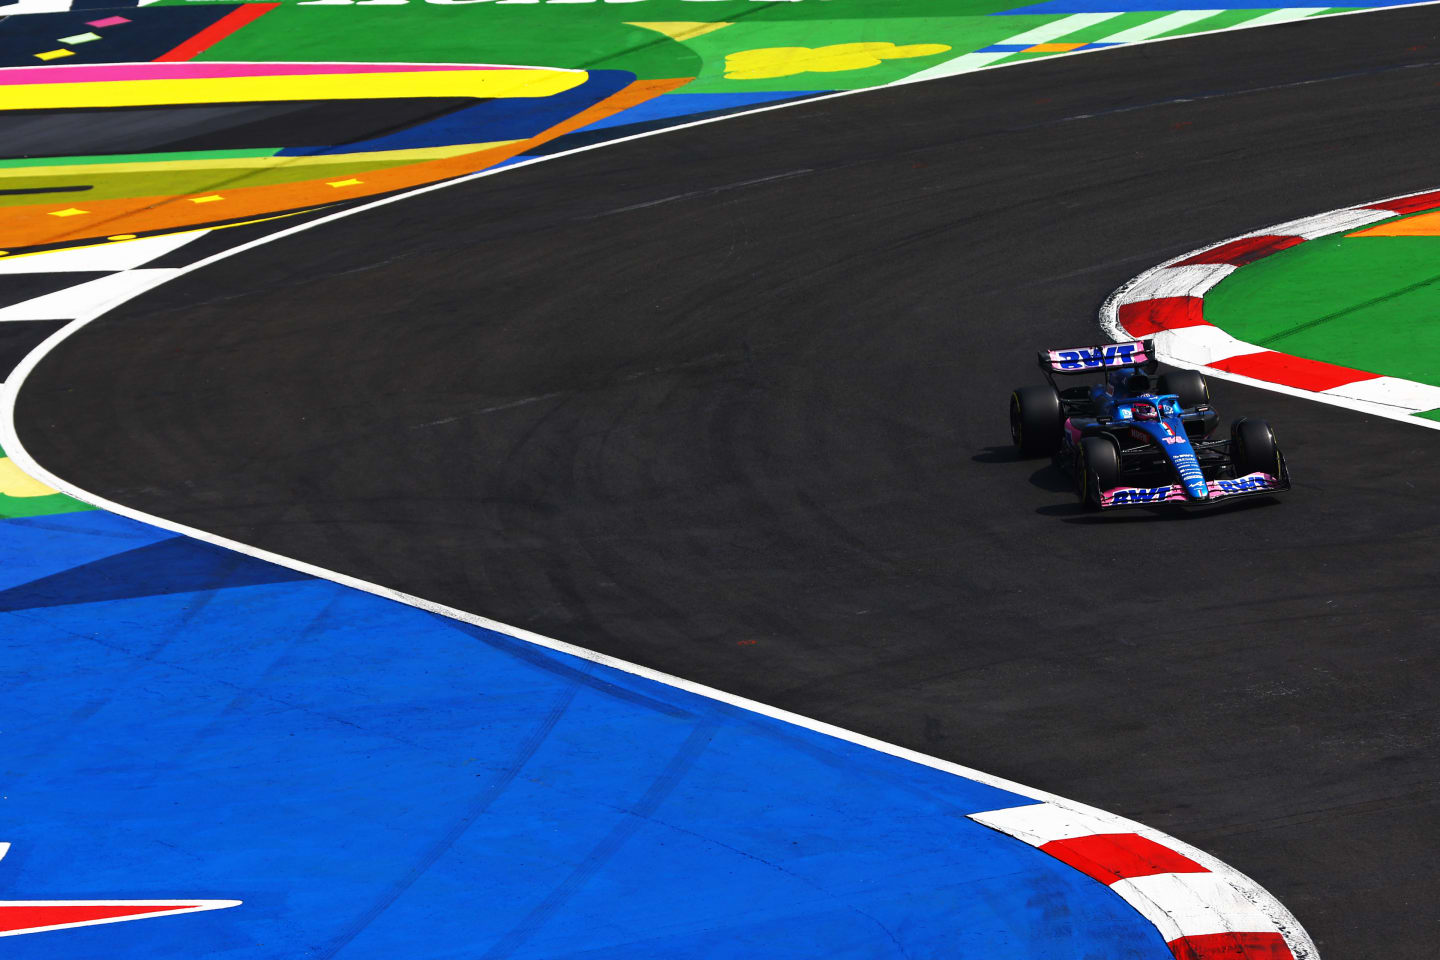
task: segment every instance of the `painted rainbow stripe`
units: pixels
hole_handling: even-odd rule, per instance
[[[449,72],[539,70],[551,73],[585,74],[583,70],[496,65],[425,63],[295,62],[256,63],[248,62],[207,62],[203,63],[143,63],[64,65],[36,67],[31,66],[0,68],[0,85],[55,83],[59,84],[145,80],[172,80],[250,77]]]

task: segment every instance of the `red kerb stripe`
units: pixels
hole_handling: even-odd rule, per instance
[[[1303,242],[1304,238],[1296,236],[1263,235],[1236,239],[1173,265],[1180,266],[1195,264],[1230,264],[1236,266],[1245,265]]]
[[[1190,873],[1209,872],[1206,868],[1171,849],[1134,833],[1093,835],[1049,842],[1039,847],[1042,851],[1107,885],[1123,879],[1170,873]]]
[[[1234,933],[1222,933],[1185,937],[1172,941],[1168,945],[1177,960],[1294,960],[1294,955],[1278,932],[1238,932]]]
[[[1123,329],[1133,337],[1140,338],[1152,335],[1156,332],[1206,324],[1203,315],[1203,299],[1196,297],[1165,297],[1119,305],[1118,320]]]
[[[279,3],[253,3],[239,7],[168,52],[156,58],[154,62],[181,62],[190,60],[232,34],[280,5]]]
[[[1367,209],[1380,209],[1392,211],[1398,213],[1408,213],[1440,207],[1440,191],[1430,192],[1379,203],[1367,205]]]
[[[14,931],[65,924],[90,922],[125,917],[135,917],[162,912],[184,909],[193,909],[195,905],[178,904],[150,906],[105,904],[95,904],[7,906],[0,903],[0,931]]]
[[[1245,376],[1316,392],[1351,383],[1378,378],[1377,374],[1271,351],[1237,356],[1211,363],[1214,368]]]

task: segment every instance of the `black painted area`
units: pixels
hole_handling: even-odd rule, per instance
[[[11,306],[78,285],[108,275],[109,271],[86,271],[82,272],[48,272],[0,274],[0,308]]]
[[[54,321],[12,321],[0,323],[0,384],[4,381],[23,358],[55,331],[69,321],[56,320]]]
[[[1034,378],[1034,350],[1096,340],[1095,308],[1121,281],[1176,253],[1279,221],[1436,184],[1440,12],[1417,8],[1130,48],[831,100],[637,141],[421,196],[257,249],[161,288],[89,328],[43,362],[20,396],[21,437],[39,461],[70,481],[129,505],[1077,798],[1175,832],[1253,875],[1295,910],[1330,958],[1428,958],[1434,942],[1440,722],[1436,657],[1440,450],[1434,432],[1257,390],[1216,384],[1222,411],[1270,417],[1285,446],[1297,487],[1288,497],[1200,514],[1135,512],[1097,518],[1080,513],[1059,477],[1007,451],[1007,391]]]
[[[0,66],[43,66],[48,62],[35,59],[36,53],[68,48],[70,54],[47,64],[61,67],[81,64],[139,62],[154,60],[240,7],[236,4],[207,4],[184,7],[157,7],[137,8],[132,0],[86,0],[72,3],[70,12],[4,16],[4,8],[0,6]],[[95,31],[103,39],[73,46],[60,43],[58,38]],[[90,26],[90,22],[119,15],[128,22],[97,28]]]
[[[48,187],[13,188],[9,189],[0,189],[0,196],[7,196],[41,194],[68,193],[82,192],[93,189],[93,185],[82,185],[78,186]]]

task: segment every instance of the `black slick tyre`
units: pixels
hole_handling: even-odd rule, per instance
[[[1010,397],[1009,414],[1012,441],[1022,456],[1033,457],[1053,454],[1059,447],[1063,426],[1063,414],[1058,392],[1049,385],[1033,385],[1016,388]]]
[[[1282,474],[1280,452],[1273,430],[1266,421],[1254,418],[1242,418],[1232,423],[1230,453],[1236,476],[1240,477],[1260,471],[1278,477]]]
[[[1171,370],[1159,378],[1159,392],[1163,394],[1174,394],[1178,396],[1182,407],[1187,409],[1210,403],[1210,394],[1207,381],[1202,374],[1194,370]]]
[[[1077,492],[1083,504],[1090,509],[1097,510],[1101,508],[1101,492],[1120,486],[1120,454],[1117,445],[1107,437],[1091,436],[1081,438],[1076,465],[1076,478]]]

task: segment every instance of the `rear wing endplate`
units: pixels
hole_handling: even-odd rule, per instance
[[[1041,368],[1051,373],[1066,375],[1093,373],[1119,367],[1140,367],[1151,373],[1159,366],[1154,354],[1153,339],[1039,351],[1038,358]]]

